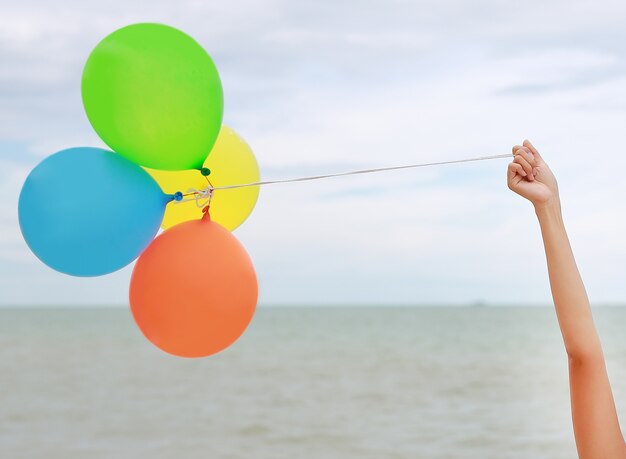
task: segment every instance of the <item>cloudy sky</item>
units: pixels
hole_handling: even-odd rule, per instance
[[[85,117],[80,98],[81,69],[91,49],[111,31],[134,22],[163,22],[179,28],[196,38],[212,55],[221,74],[225,92],[225,122],[241,134],[255,150],[264,180],[365,167],[392,165],[506,153],[526,137],[534,141],[558,177],[570,237],[593,303],[626,302],[626,197],[624,139],[626,124],[626,7],[622,1],[580,1],[574,0],[510,2],[477,0],[387,1],[154,1],[0,1],[0,304],[126,304],[131,267],[101,278],[77,279],[51,271],[32,255],[21,238],[17,222],[17,196],[27,174],[43,157],[70,146],[102,146]],[[236,233],[253,258],[260,281],[261,304],[438,304],[483,301],[494,304],[549,303],[550,295],[542,245],[532,206],[506,189],[506,159],[497,160],[290,185],[272,185],[262,189],[257,209]]]

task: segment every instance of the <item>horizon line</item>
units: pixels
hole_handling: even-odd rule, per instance
[[[508,302],[504,303],[479,301],[461,303],[457,302],[425,303],[392,303],[388,304],[374,303],[324,303],[320,304],[308,303],[266,303],[257,305],[257,309],[263,308],[280,309],[317,308],[315,309],[332,308],[451,308],[542,308],[546,307],[550,308],[554,308],[553,303],[541,302]],[[66,305],[58,304],[0,304],[0,309],[124,309],[129,308],[129,304],[87,304],[83,305],[75,304]],[[626,307],[626,302],[599,302],[597,303],[592,303],[590,307]]]

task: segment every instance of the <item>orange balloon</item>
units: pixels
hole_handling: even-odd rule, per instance
[[[158,236],[139,257],[132,274],[130,286],[130,307],[137,325],[148,340],[165,352],[182,357],[202,357],[217,353],[235,342],[246,329],[254,314],[258,297],[258,286],[255,271],[249,256],[239,241],[225,228],[211,221],[207,212],[201,220],[194,220],[175,225]]]

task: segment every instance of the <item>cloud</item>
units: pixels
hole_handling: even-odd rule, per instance
[[[626,206],[626,187],[620,175],[626,164],[621,148],[626,106],[624,51],[626,9],[620,1],[531,1],[520,5],[495,1],[379,1],[364,6],[351,1],[303,3],[280,0],[226,4],[197,1],[173,2],[156,1],[88,3],[71,0],[57,4],[34,1],[0,6],[0,156],[0,191],[5,198],[0,204],[0,266],[7,302],[125,303],[129,269],[103,279],[77,280],[56,274],[41,265],[22,242],[17,224],[17,196],[25,175],[43,156],[73,145],[102,145],[83,114],[80,96],[81,68],[92,47],[108,33],[131,22],[164,21],[187,31],[211,52],[220,70],[226,94],[225,120],[252,145],[266,179],[504,153],[527,136],[539,146],[559,179],[570,236],[593,301],[624,301]],[[531,207],[505,188],[506,159],[264,188],[253,215],[236,233],[253,256],[261,281],[262,303],[466,302],[482,299],[492,302],[550,301],[540,236]],[[30,287],[34,282],[46,289],[45,295]]]

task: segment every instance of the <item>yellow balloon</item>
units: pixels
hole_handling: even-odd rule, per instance
[[[252,151],[243,139],[227,126],[223,125],[213,148],[202,166],[211,170],[210,174],[205,178],[199,170],[169,171],[146,169],[158,183],[165,193],[187,192],[191,188],[201,190],[208,186],[207,177],[214,187],[229,185],[259,182],[260,176],[257,161]],[[216,190],[211,201],[210,210],[211,219],[231,231],[243,223],[252,211],[258,199],[259,186],[232,189]],[[182,222],[202,218],[202,208],[194,200],[183,202],[172,201],[167,205],[162,225],[163,230]]]

